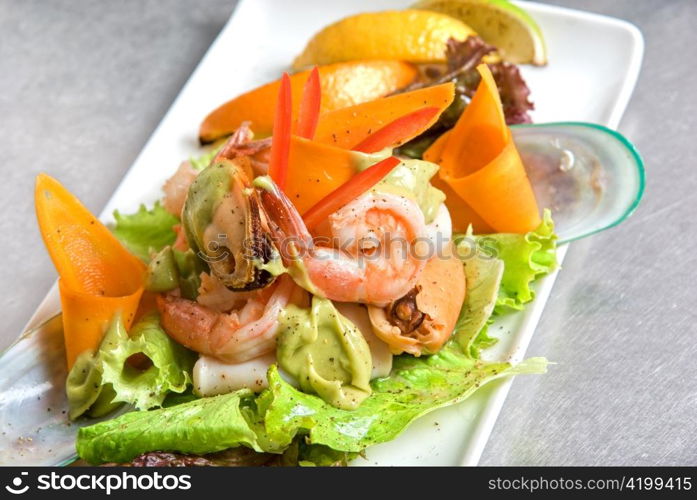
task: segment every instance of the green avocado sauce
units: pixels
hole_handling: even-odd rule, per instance
[[[371,153],[351,152],[353,156],[354,169],[358,172],[365,170],[371,166],[387,158],[392,155],[392,151],[389,147],[377,152]]]
[[[292,261],[290,266],[286,268],[288,273],[296,284],[305,290],[318,297],[322,297],[324,296],[321,290],[316,287],[310,278],[309,274],[305,265],[302,260],[296,259]]]
[[[273,276],[277,277],[287,272],[287,270],[282,261],[279,255],[273,255],[269,261],[265,263],[260,259],[254,259],[253,262],[254,267],[260,270],[266,271]]]
[[[254,187],[267,191],[272,192],[274,189],[274,187],[270,177],[267,175],[259,176],[253,179],[252,183]]]
[[[120,406],[120,403],[111,403],[116,394],[111,384],[102,384],[100,371],[97,365],[96,352],[86,351],[79,355],[66,380],[66,392],[69,405],[69,417],[72,421],[84,414],[94,418],[104,416]]]
[[[396,167],[381,181],[373,188],[378,192],[386,192],[406,197],[415,201],[421,209],[424,215],[426,223],[431,223],[435,218],[439,208],[446,198],[444,193],[431,185],[430,180],[437,172],[440,167],[436,164],[421,160],[411,159],[405,159]]]
[[[295,378],[303,391],[317,394],[328,403],[338,408],[349,410],[355,409],[371,394],[370,379],[372,364],[370,349],[362,334],[354,324],[338,312],[330,300],[314,296],[310,309],[289,305],[281,315],[277,351],[278,362],[282,369]]]
[[[166,292],[179,288],[183,297],[194,301],[198,294],[198,289],[200,285],[200,274],[206,270],[203,261],[197,257],[191,249],[183,252],[167,246],[155,255],[147,267],[145,283],[145,289],[154,292]]]
[[[146,275],[145,289],[154,292],[166,292],[174,289],[179,286],[179,272],[173,251],[171,246],[167,246],[154,256],[148,265]]]

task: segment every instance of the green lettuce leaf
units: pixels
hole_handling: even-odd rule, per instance
[[[472,339],[467,346],[465,352],[474,359],[479,359],[482,351],[487,349],[496,344],[500,340],[496,337],[489,336],[489,328],[494,322],[493,318],[489,318],[481,329]]]
[[[253,402],[253,393],[247,389],[225,395],[198,399],[191,402],[157,410],[131,412],[114,419],[80,429],[76,445],[78,454],[90,463],[118,462],[124,463],[145,452],[161,450],[174,451],[191,454],[205,454],[243,445],[260,452],[264,450],[259,446],[254,427],[248,419],[254,419],[254,411],[250,411],[250,406]]]
[[[77,448],[81,457],[91,463],[112,462],[125,462],[142,453],[155,450],[202,454],[240,445],[247,446],[261,452],[281,453],[289,447],[297,436],[303,436],[306,444],[327,447],[313,449],[311,454],[321,464],[350,458],[352,453],[359,453],[371,445],[392,440],[416,418],[443,406],[454,404],[467,398],[482,385],[497,378],[522,373],[543,373],[546,369],[546,360],[535,357],[513,367],[508,363],[487,363],[467,357],[456,343],[451,342],[439,353],[429,357],[416,358],[403,356],[397,358],[392,376],[373,381],[373,393],[357,410],[343,410],[333,407],[314,395],[302,393],[283,380],[274,365],[269,371],[269,388],[256,397],[250,391],[244,390],[225,395],[200,399],[172,407],[145,412],[136,412],[80,429],[78,433]]]
[[[534,300],[535,294],[530,285],[533,281],[549,273],[557,267],[556,252],[556,241],[557,237],[554,231],[554,225],[549,210],[545,210],[542,222],[538,228],[524,235],[510,234],[502,234],[488,235],[490,244],[492,240],[497,251],[497,257],[504,261],[504,269],[499,296],[496,307],[495,313],[500,314],[513,310],[522,310],[526,304]]]
[[[72,420],[87,412],[92,417],[104,415],[115,409],[118,403],[129,403],[140,409],[146,409],[162,405],[166,396],[171,393],[183,393],[191,383],[191,372],[196,358],[192,353],[169,338],[159,325],[159,319],[156,313],[145,317],[132,328],[129,337],[119,315],[112,323],[96,353],[81,353],[67,377],[66,388],[70,411],[69,415]],[[135,368],[129,359],[139,359],[141,369]]]
[[[545,211],[542,222],[536,230],[523,235],[519,234],[505,234],[473,235],[469,232],[455,236],[456,249],[459,257],[463,260],[467,282],[467,294],[454,331],[453,337],[467,354],[476,359],[480,357],[481,351],[495,344],[499,339],[488,335],[488,329],[493,321],[492,317],[523,309],[526,304],[534,299],[534,292],[530,286],[535,280],[552,271],[556,266],[556,252],[554,228],[549,211]]]
[[[485,258],[503,260],[504,269],[494,314],[503,314],[523,309],[525,305],[533,300],[535,295],[531,285],[535,280],[553,271],[557,267],[556,250],[556,236],[550,211],[545,209],[542,223],[533,231],[523,234],[514,234],[502,233],[483,235],[460,234],[453,237],[458,247],[474,244],[476,250],[470,249],[470,253],[475,253]]]
[[[174,243],[176,239],[176,234],[172,227],[180,222],[178,218],[166,211],[160,202],[156,202],[152,209],[148,209],[142,204],[136,213],[128,215],[121,214],[117,209],[114,213],[116,225],[112,230],[114,234],[129,251],[147,263],[150,259],[152,253],[158,252],[166,246]]]
[[[322,445],[307,444],[303,436],[298,436],[283,452],[278,458],[275,465],[286,466],[319,466],[323,467],[346,466],[350,461],[358,456],[358,454],[338,451]]]
[[[317,397],[302,393],[282,380],[274,366],[269,373],[270,390],[264,396],[271,399],[264,417],[266,431],[273,442],[286,447],[297,433],[307,434],[307,441],[312,444],[321,444],[336,450],[351,452],[361,452],[368,446],[389,441],[404,431],[413,420],[440,407],[455,404],[467,398],[482,385],[497,378],[518,373],[543,373],[546,368],[546,361],[540,358],[530,359],[514,367],[507,363],[484,363],[465,356],[451,345],[434,356],[419,358],[403,356],[396,359],[393,375],[374,381],[374,393],[356,410],[348,411],[332,407]]]
[[[491,346],[496,343],[497,339],[489,336],[487,332],[498,297],[504,269],[504,262],[498,258],[485,257],[477,253],[463,258],[467,287],[467,293],[454,330],[453,337],[454,341],[458,343],[465,353],[474,358],[478,358],[481,350]],[[463,255],[458,245],[457,250],[459,255]]]
[[[159,323],[159,316],[155,313],[145,317],[134,326],[129,335],[121,321],[114,322],[105,336],[99,351],[102,384],[111,384],[115,392],[114,402],[123,402],[131,404],[140,409],[146,409],[162,405],[165,398],[170,392],[183,393],[192,382],[191,373],[196,356],[185,348],[172,340],[163,330]],[[126,361],[133,355],[145,356],[146,369],[140,370],[133,367]]]
[[[196,157],[190,157],[188,161],[195,170],[200,171],[204,169],[209,165],[220,150],[224,144],[221,145],[214,147],[208,151],[204,152],[200,156]]]

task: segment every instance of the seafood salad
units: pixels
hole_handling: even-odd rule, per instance
[[[536,185],[525,152],[519,150],[511,125],[531,122],[532,98],[518,64],[546,65],[544,41],[532,18],[507,2],[429,1],[410,9],[360,14],[338,21],[316,34],[280,78],[229,100],[206,116],[198,131],[202,150],[172,169],[159,201],[132,214],[114,213],[115,224],[103,225],[58,181],[45,173],[37,177],[35,199],[39,228],[58,274],[67,375],[65,382],[69,419],[79,424],[75,444],[78,457],[89,464],[168,465],[343,465],[359,459],[367,447],[392,440],[421,415],[464,400],[488,381],[512,375],[545,373],[547,360],[535,357],[518,363],[486,358],[486,350],[498,341],[489,327],[500,316],[517,313],[534,299],[534,281],[556,269],[556,235],[552,218],[565,207],[545,206]],[[491,31],[491,18],[520,28]],[[468,10],[457,7],[471,3],[481,6]]]

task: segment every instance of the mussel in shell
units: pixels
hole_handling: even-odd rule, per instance
[[[264,268],[277,254],[267,230],[265,216],[262,210],[258,194],[251,184],[251,174],[245,161],[221,160],[209,166],[200,173],[190,187],[182,214],[182,222],[189,245],[208,266],[212,274],[231,290],[245,291],[262,288],[273,282],[274,276]]]

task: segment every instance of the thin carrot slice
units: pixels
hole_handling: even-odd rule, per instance
[[[511,140],[510,131],[506,125],[501,103],[497,88],[489,69],[487,65],[481,65],[477,68],[482,76],[482,80],[473,98],[452,130],[446,146],[442,153],[442,161],[449,175],[459,177],[473,173],[494,159],[497,155]]]
[[[434,117],[440,113],[442,109],[435,107],[425,107],[396,119],[387,125],[373,133],[353,148],[353,150],[368,153],[378,152],[388,147],[397,147],[424,130],[427,125],[433,121]]]
[[[439,166],[442,162],[442,157],[444,149],[447,144],[451,134],[452,130],[448,130],[437,138],[424,152],[422,156],[423,160],[439,164]]]
[[[454,98],[454,83],[448,83],[443,84],[394,95],[321,114],[314,140],[318,142],[328,144],[347,149],[353,149],[375,131],[385,126],[396,119],[425,107],[437,107],[441,113],[451,104]],[[424,123],[422,128],[413,130],[411,136],[403,137],[404,142],[426,131],[437,119],[438,113],[429,121]]]
[[[143,288],[139,287],[132,294],[114,297],[95,295],[81,292],[70,287],[60,278],[59,287],[61,301],[62,317],[67,363],[70,370],[79,355],[86,351],[94,351],[98,348],[105,331],[116,314],[120,314],[125,327],[129,329],[136,315],[143,292]]]
[[[438,175],[431,179],[432,184],[446,195],[446,204],[450,213],[453,226],[458,232],[465,232],[470,224],[476,234],[492,233],[493,230],[451,187]],[[450,130],[438,137],[438,139],[423,153],[423,159],[430,162],[440,164],[442,163],[441,154],[450,136]]]
[[[395,168],[400,162],[398,158],[391,156],[375,164],[354,176],[347,182],[342,185],[321,200],[309,210],[305,214],[303,218],[308,229],[312,229],[333,213],[373,187]]]
[[[377,157],[328,145],[315,142],[296,136],[292,136],[287,181],[284,192],[293,203],[301,215],[323,198],[353,177],[358,170],[360,165],[378,161]]]
[[[471,225],[475,234],[486,234],[495,232],[489,224],[464,200],[454,190],[450,185],[440,178],[437,174],[431,180],[432,185],[443,192],[446,196],[446,205],[449,211],[454,230],[458,232],[466,232],[468,227]]]
[[[445,202],[453,213],[454,231],[465,231],[469,223],[473,223],[479,231],[485,225],[497,232],[526,233],[540,224],[539,212],[533,191],[505,120],[496,84],[486,63],[477,67],[482,80],[472,100],[450,133],[441,137],[424,153],[424,158],[440,164],[439,178],[452,189]],[[475,218],[468,208],[477,214]]]
[[[307,140],[297,136],[291,138],[287,183],[284,191],[302,215],[323,198],[353,177],[361,164],[377,162],[378,158],[371,158],[370,152],[381,150],[390,145],[397,145],[406,137],[423,128],[425,123],[432,121],[434,116],[440,111],[437,107],[419,109],[390,123],[367,138],[358,150],[348,150],[338,147]]]
[[[509,142],[495,159],[482,168],[470,175],[459,178],[444,176],[443,180],[496,232],[511,233],[525,233],[539,227],[540,219],[538,209],[534,195],[520,158],[513,142]]]
[[[309,76],[305,84],[303,94],[298,113],[297,135],[307,139],[312,139],[315,133],[319,117],[321,104],[321,87],[319,71],[317,67],[314,67]]]
[[[35,206],[41,234],[50,256],[60,276],[59,285],[63,310],[63,324],[68,366],[71,367],[78,355],[87,349],[96,349],[100,343],[104,330],[115,314],[121,313],[124,323],[129,326],[135,314],[142,293],[145,267],[141,261],[127,251],[106,227],[57,181],[49,176],[42,174],[37,177],[35,192]]]
[[[287,175],[291,133],[292,119],[292,108],[291,85],[289,74],[284,73],[281,80],[276,115],[274,122],[273,134],[271,148],[271,154],[268,173],[282,191],[285,186]]]
[[[414,65],[406,61],[355,61],[319,66],[322,93],[321,112],[325,113],[382,97],[408,85],[419,75]],[[208,114],[200,126],[199,137],[202,144],[207,144],[232,133],[245,121],[249,121],[254,132],[257,137],[271,136],[280,84],[279,79],[242,94],[223,104]],[[298,112],[302,91],[311,71],[302,71],[291,76],[294,113]]]

